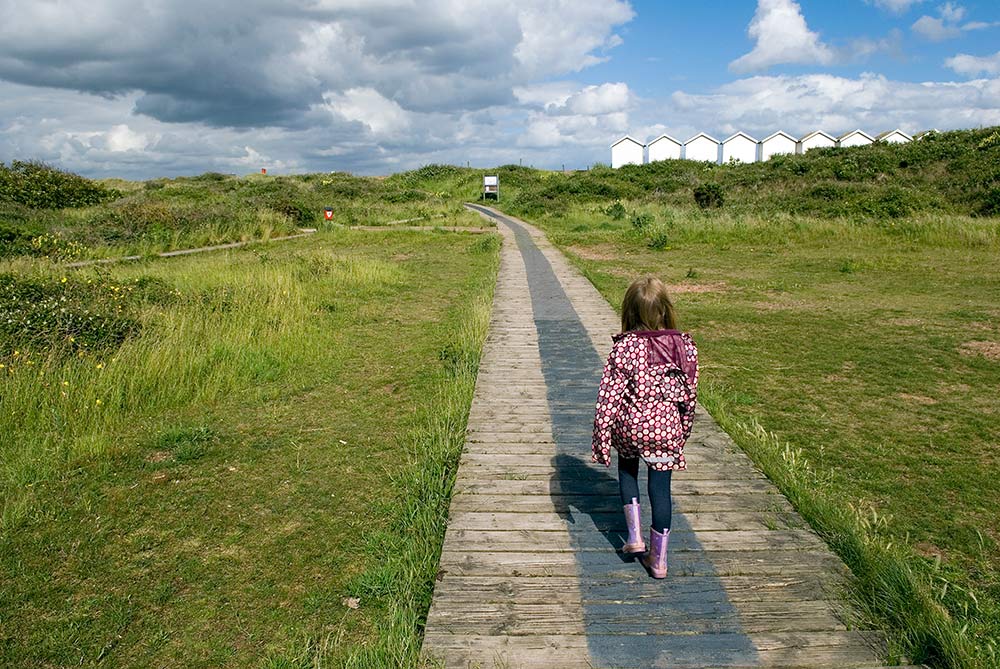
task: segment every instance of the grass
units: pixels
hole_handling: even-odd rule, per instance
[[[1000,539],[995,518],[1000,517],[1000,489],[995,476],[1000,418],[996,412],[995,389],[1000,386],[1000,271],[996,262],[1000,233],[997,219],[926,213],[893,220],[808,219],[792,215],[754,215],[721,209],[711,211],[627,201],[618,220],[612,203],[573,203],[533,218],[614,306],[619,304],[629,282],[639,274],[654,273],[671,283],[682,322],[699,343],[705,375],[704,403],[858,575],[856,597],[872,623],[892,630],[895,651],[936,667],[991,668],[1000,661]]]
[[[23,340],[17,354],[4,349],[0,427],[0,664],[11,667],[66,666],[207,667],[414,666],[444,530],[450,487],[462,441],[497,263],[496,246],[478,236],[406,232],[366,233],[336,230],[277,246],[81,271],[63,284],[61,271],[42,260],[8,261],[8,273],[40,285],[92,291],[95,284],[129,286],[139,280],[165,287],[170,299],[123,298],[121,311],[141,325],[127,337],[76,349],[61,341]],[[24,331],[7,332],[6,349]]]

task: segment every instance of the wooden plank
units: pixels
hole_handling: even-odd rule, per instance
[[[672,576],[664,581],[624,579],[617,573],[594,572],[579,577],[575,574],[541,578],[529,576],[465,576],[452,573],[435,592],[435,601],[454,603],[527,603],[536,604],[580,601],[606,603],[624,600],[636,604],[687,607],[702,603],[725,603],[742,610],[742,604],[750,602],[774,602],[821,601],[833,590],[843,586],[842,579],[819,573],[801,574],[794,577],[762,578],[758,575],[718,576]]]
[[[616,667],[640,667],[661,666],[685,669],[703,669],[707,667],[726,667],[732,669],[764,667],[810,667],[836,669],[873,666],[870,635],[855,631],[822,631],[818,632],[777,632],[742,634],[639,635],[585,635],[477,636],[436,632],[427,634],[426,639],[448,666],[517,667],[571,667],[570,661],[585,662],[574,666],[607,666],[601,659],[611,659]]]
[[[602,497],[574,495],[480,495],[459,493],[452,496],[451,511],[492,511],[498,509],[511,513],[531,513],[542,512],[573,513],[599,511],[622,514],[622,505],[617,495]],[[711,495],[684,494],[675,491],[671,494],[674,511],[684,513],[714,511],[774,511],[791,512],[792,508],[786,498],[776,493],[739,493]],[[643,504],[644,509],[649,505]]]
[[[703,634],[770,632],[809,632],[846,630],[845,625],[834,615],[826,601],[746,602],[737,609],[727,602],[702,601],[683,603],[673,602],[634,602],[625,608],[619,603],[591,605],[587,607],[588,620],[583,628],[587,634],[635,634],[637,617],[641,619],[644,625],[654,629]],[[428,627],[439,626],[452,632],[481,635],[505,634],[513,635],[566,634],[567,626],[565,604],[561,602],[512,603],[463,602],[444,599],[428,616]]]
[[[552,464],[538,466],[531,464],[520,465],[515,461],[488,465],[490,454],[466,454],[470,456],[485,456],[483,461],[473,464],[465,454],[461,459],[462,477],[469,480],[491,480],[503,478],[514,478],[536,480],[568,480],[579,479],[595,483],[608,479],[617,483],[617,470],[615,466],[609,468],[603,465],[582,461],[577,457],[555,452],[535,454],[548,459]],[[725,481],[748,480],[767,481],[759,472],[748,467],[721,462],[695,459],[690,460],[686,470],[673,473],[671,489],[683,481],[713,480],[721,482]],[[643,471],[641,478],[644,488],[646,475]]]
[[[449,518],[448,528],[458,530],[483,530],[516,531],[522,530],[559,531],[567,530],[570,525],[582,524],[603,531],[626,531],[624,515],[621,511],[591,511],[576,514],[549,512],[526,513],[465,511],[453,508]],[[676,513],[676,524],[695,531],[710,530],[775,530],[804,526],[798,515],[768,512],[731,511]]]
[[[498,478],[494,480],[479,480],[465,479],[461,470],[454,487],[454,493],[517,495],[580,495],[617,496],[619,492],[617,481],[607,477],[593,483],[587,484],[579,481],[541,480],[522,480]],[[765,493],[775,490],[773,485],[765,479],[720,481],[693,479],[677,476],[672,484],[672,491],[677,494],[726,494],[760,492]]]
[[[623,532],[602,533],[598,531],[578,534],[570,541],[564,532],[529,530],[504,531],[500,530],[473,530],[449,529],[446,533],[443,550],[470,551],[510,551],[521,552],[532,551],[545,552],[610,551],[619,549],[623,543]],[[826,546],[812,531],[797,529],[744,531],[712,530],[694,532],[675,529],[671,531],[671,552],[690,550],[741,550],[749,552],[759,550],[822,549]]]
[[[446,575],[492,576],[527,576],[536,577],[588,575],[593,578],[608,576],[625,579],[643,575],[642,568],[633,561],[624,561],[620,554],[610,551],[557,552],[513,551],[448,552],[441,555],[440,572]],[[708,576],[719,577],[749,575],[758,578],[798,578],[819,572],[842,575],[843,564],[827,550],[763,550],[759,551],[723,550],[679,551],[672,546],[669,556],[670,579],[692,576]]]

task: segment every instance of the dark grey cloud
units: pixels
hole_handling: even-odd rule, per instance
[[[574,91],[582,87],[563,78],[607,57],[606,51],[620,41],[612,31],[634,15],[626,0],[478,0],[294,0],[278,3],[261,1],[75,0],[52,2],[0,0],[0,160],[38,157],[93,176],[120,174],[141,177],[215,170],[231,172],[344,169],[365,172],[388,172],[436,160],[473,161],[479,156],[541,164],[542,152],[516,142],[532,114],[513,91],[554,77]],[[592,135],[570,149],[580,154],[593,150]]]

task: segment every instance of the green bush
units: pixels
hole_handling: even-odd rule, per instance
[[[724,203],[724,197],[722,187],[718,184],[702,184],[693,189],[693,195],[696,203],[701,209],[716,208],[722,207]]]
[[[636,230],[643,230],[651,225],[655,219],[651,214],[645,213],[640,213],[632,216],[631,223],[632,227]]]
[[[619,201],[616,201],[606,209],[605,213],[614,220],[622,220],[625,216],[627,212],[623,204]]]
[[[8,166],[0,161],[0,201],[13,202],[33,208],[54,209],[97,205],[121,197],[121,193],[112,189],[108,189],[80,176],[60,170],[40,162],[15,160]]]
[[[32,278],[0,273],[0,350],[14,350],[27,347],[71,351],[82,349],[114,349],[141,329],[136,309],[142,303],[170,300],[176,294],[160,280],[148,277],[131,282],[118,283],[70,278]]]
[[[983,195],[975,211],[975,215],[985,217],[1000,216],[1000,187],[994,187]]]
[[[658,226],[651,230],[647,244],[649,248],[656,250],[662,250],[667,248],[669,243],[669,236],[667,228],[664,226]]]

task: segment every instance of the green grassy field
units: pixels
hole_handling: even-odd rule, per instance
[[[461,443],[496,270],[497,238],[459,234],[332,231],[294,242],[70,274],[38,260],[8,262],[5,287],[29,299],[39,292],[56,297],[52,304],[99,313],[98,327],[62,315],[41,331],[23,328],[3,333],[0,432],[0,665],[12,667],[62,666],[191,667],[413,666],[437,565],[450,484]]]
[[[481,225],[459,203],[476,197],[483,172],[501,174],[502,208],[542,227],[616,307],[630,279],[653,272],[672,285],[682,326],[694,333],[702,351],[704,403],[850,566],[857,577],[854,597],[871,623],[889,630],[893,649],[936,668],[992,669],[1000,664],[1000,488],[995,476],[1000,430],[995,394],[1000,378],[1000,131],[989,129],[946,133],[917,144],[817,151],[755,165],[713,166],[683,161],[565,174],[511,166],[481,170],[435,165],[381,179],[340,174],[269,178],[214,175],[140,183],[109,181],[94,185],[34,171],[26,183],[53,179],[76,198],[70,207],[17,199],[18,173],[0,188],[0,380],[0,663],[15,666],[413,666],[433,582],[453,466],[461,443],[496,264],[497,238],[433,233],[362,233],[320,224],[322,206],[334,206],[336,224],[382,225],[409,217],[433,225]],[[317,237],[226,253],[67,273],[58,262],[274,235],[303,226],[322,227]],[[695,192],[720,195],[719,207],[699,208]]]

